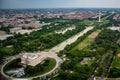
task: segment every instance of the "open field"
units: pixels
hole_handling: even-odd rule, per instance
[[[117,53],[114,57],[112,64],[110,68],[110,70],[108,74],[108,76],[109,78],[105,80],[120,80],[120,47],[117,51]]]
[[[94,32],[88,36],[88,38],[92,38],[95,39],[98,35],[100,32],[100,30],[98,30]]]
[[[82,49],[86,47],[91,44],[100,32],[100,30],[98,30],[92,33],[85,39],[75,47],[71,50]]]
[[[85,20],[80,23],[85,24],[88,26],[94,26],[93,23],[94,25],[94,21],[86,20]]]
[[[116,56],[115,57],[115,58],[113,62],[112,67],[120,68],[120,57]]]
[[[66,22],[70,22],[70,20],[54,20],[54,22],[58,22],[61,23]]]
[[[106,15],[103,19],[102,17],[102,21],[104,21],[109,17],[113,15],[111,14],[107,16]]]
[[[120,48],[118,48],[117,53],[114,58],[113,62],[111,66],[112,67],[120,68]]]

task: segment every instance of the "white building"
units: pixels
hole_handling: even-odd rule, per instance
[[[120,27],[110,27],[107,29],[116,30],[120,31]]]
[[[101,22],[101,18],[102,14],[100,11],[98,17],[99,18],[98,22]]]
[[[16,27],[18,28],[12,28],[10,29],[10,33],[14,33],[20,30],[22,30],[22,28],[20,27]]]
[[[33,53],[26,53],[22,55],[21,58],[21,63],[26,65],[35,66],[41,62],[45,59],[47,58],[47,56],[38,54],[36,53],[37,54]]]

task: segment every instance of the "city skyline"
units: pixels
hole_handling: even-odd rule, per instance
[[[118,0],[34,0],[36,1],[30,0],[0,0],[0,9],[14,9],[23,8],[21,9],[28,8],[120,8],[120,4],[119,6],[120,1]]]

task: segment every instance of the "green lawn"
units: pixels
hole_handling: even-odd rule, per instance
[[[112,67],[120,68],[120,57],[116,56],[115,57],[115,58],[113,62]]]
[[[102,21],[104,21],[113,14],[109,14],[111,15],[108,15],[103,18],[102,17]]]
[[[55,67],[56,63],[55,59],[49,58],[47,59],[50,60],[49,66],[47,66],[44,72],[45,73],[49,71]]]
[[[66,22],[70,22],[70,20],[56,20],[53,22],[58,22],[62,23]]]
[[[88,64],[81,64],[79,63],[75,65],[75,68],[79,68],[83,70],[80,71],[86,71],[84,72],[91,73],[92,74],[96,65],[95,62],[95,60],[90,60],[89,59]],[[87,70],[87,71],[84,70],[88,69]],[[93,66],[94,64],[94,68]]]
[[[92,40],[93,41],[92,37],[91,39],[87,37],[84,41],[83,39],[83,42],[79,43],[75,48],[74,46],[73,50],[79,49],[77,50],[82,49],[86,47],[91,44]]]
[[[85,48],[91,44],[97,36],[99,34],[100,30],[98,30],[92,33],[85,39],[72,49],[71,51],[73,51],[77,49],[79,50]]]
[[[117,51],[118,54],[120,54],[120,48],[118,48]]]
[[[94,23],[94,21],[87,20],[83,20],[85,21],[80,22],[88,26],[92,26]]]
[[[113,61],[112,67],[120,68],[120,57],[117,56],[119,55],[116,55],[114,60]],[[120,48],[118,48],[117,51],[118,54],[120,54]]]
[[[55,67],[56,64],[56,60],[52,58],[48,58],[46,60],[48,60],[50,62],[46,65],[45,63],[41,64],[40,65],[38,64],[37,68],[38,67],[38,70],[35,70],[36,67],[35,68],[29,68],[28,72],[31,69],[31,71],[29,73],[26,73],[26,75],[22,77],[33,77],[33,76],[41,75],[44,74],[50,71],[51,70]],[[34,71],[34,72],[31,72],[31,71]],[[41,68],[40,70],[39,68]],[[32,70],[32,69],[34,69]]]

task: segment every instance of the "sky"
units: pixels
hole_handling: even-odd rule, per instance
[[[11,9],[26,8],[120,8],[120,0],[0,0],[0,9]]]

